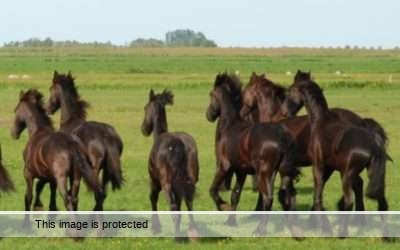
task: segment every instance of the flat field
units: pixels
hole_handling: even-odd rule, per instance
[[[126,182],[121,190],[110,194],[105,203],[105,210],[150,210],[147,165],[147,158],[153,139],[141,135],[140,128],[143,117],[143,108],[147,101],[149,88],[154,88],[157,92],[169,87],[175,94],[175,104],[167,108],[167,113],[170,131],[185,131],[193,135],[198,143],[201,173],[194,205],[196,210],[216,210],[208,193],[215,169],[214,144],[215,125],[204,119],[209,100],[209,95],[216,73],[226,71],[238,71],[245,85],[251,72],[266,73],[269,78],[285,85],[290,84],[297,69],[310,70],[318,83],[322,85],[330,107],[342,107],[350,109],[365,117],[371,117],[379,121],[386,130],[390,139],[389,152],[395,163],[387,163],[387,194],[390,210],[400,210],[399,188],[400,178],[400,100],[400,50],[289,49],[201,49],[179,48],[157,49],[136,49],[116,48],[112,49],[86,48],[37,48],[33,49],[0,49],[0,141],[3,151],[3,159],[16,185],[16,193],[0,195],[0,210],[23,210],[24,189],[22,151],[27,140],[26,131],[18,141],[11,140],[10,131],[19,91],[34,88],[41,89],[47,99],[53,71],[65,72],[72,70],[82,98],[90,102],[89,119],[110,123],[117,129],[124,141],[123,169]],[[141,248],[174,249],[184,248],[205,249],[267,249],[329,249],[333,248],[356,249],[398,249],[398,244],[386,244],[375,238],[341,240],[337,239],[306,239],[301,243],[288,238],[248,238],[213,241],[204,239],[190,245],[178,244],[171,239],[124,238],[104,239],[87,239],[82,242],[75,242],[70,239],[19,239],[5,238],[0,240],[0,249],[115,249],[137,249]],[[304,168],[302,177],[298,185],[298,210],[309,210],[312,198],[312,183],[311,168]],[[342,193],[338,174],[333,175],[325,190],[325,207],[330,210],[335,210],[337,201]],[[250,190],[247,182],[238,210],[253,210],[257,195]],[[93,197],[83,188],[80,195],[80,210],[91,210]],[[160,210],[169,210],[164,198],[160,195]],[[376,210],[376,203],[367,200],[367,210]],[[44,204],[48,204],[48,189],[43,194]],[[57,128],[59,113],[52,117]],[[63,210],[62,201],[58,198],[58,207]],[[275,201],[273,209],[281,209]],[[229,193],[223,193],[227,199]]]

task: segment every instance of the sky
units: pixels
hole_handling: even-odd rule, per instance
[[[34,37],[39,38],[50,37],[55,40],[108,41],[120,45],[126,44],[137,38],[152,38],[163,39],[167,31],[187,28],[203,32],[208,38],[214,40],[220,47],[266,47],[295,46],[308,47],[358,45],[356,46],[392,48],[400,45],[400,0],[394,0],[267,0],[196,0],[144,0],[140,1],[130,0],[24,0],[3,0],[0,9],[0,44],[10,41],[23,40]]]

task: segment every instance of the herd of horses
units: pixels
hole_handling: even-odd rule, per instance
[[[278,173],[281,180],[277,199],[285,211],[296,211],[296,193],[295,184],[300,178],[300,167],[312,166],[314,185],[313,211],[323,211],[323,188],[335,169],[339,172],[342,180],[342,197],[337,204],[340,211],[352,210],[354,193],[356,211],[364,211],[363,180],[359,174],[366,168],[369,180],[365,196],[377,201],[379,211],[389,210],[385,194],[385,166],[390,157],[386,152],[387,138],[385,131],[374,119],[361,117],[351,110],[328,107],[327,101],[320,86],[312,79],[310,72],[297,71],[292,86],[285,88],[261,75],[252,72],[249,82],[243,89],[239,77],[225,72],[217,75],[210,93],[210,102],[206,112],[206,119],[211,122],[217,121],[215,139],[216,172],[210,188],[210,195],[218,210],[235,211],[239,202],[246,175],[254,175],[253,186],[259,194],[255,210],[268,211],[272,207],[275,177]],[[79,96],[72,74],[60,74],[55,70],[50,88],[50,97],[45,105],[42,93],[34,89],[21,92],[15,110],[15,119],[11,133],[13,138],[18,139],[23,130],[27,129],[29,136],[23,155],[26,186],[25,199],[25,210],[29,211],[32,207],[34,179],[38,179],[35,191],[34,209],[40,209],[44,206],[39,198],[46,183],[50,185],[50,211],[57,211],[56,194],[58,188],[67,210],[74,211],[78,209],[78,194],[82,178],[94,195],[94,211],[102,211],[108,184],[110,182],[113,190],[121,188],[124,180],[121,166],[122,140],[114,128],[108,124],[86,120],[87,103]],[[160,191],[165,192],[171,211],[179,211],[183,199],[188,210],[192,211],[196,184],[199,178],[199,162],[196,142],[191,135],[183,132],[169,132],[165,106],[173,104],[173,93],[167,90],[159,93],[150,90],[141,131],[146,136],[153,134],[154,142],[149,155],[148,166],[150,181],[150,198],[152,210],[156,211]],[[4,166],[0,163],[0,190],[9,191],[15,188]],[[255,234],[265,235],[268,219],[267,215],[261,215]],[[61,111],[60,130],[56,132],[49,115]],[[157,214],[153,214],[151,227],[154,233],[161,232],[161,225]],[[222,189],[232,189],[231,202],[225,202],[219,194]],[[197,227],[192,214],[189,214],[189,233],[196,235]],[[173,218],[176,233],[180,232],[181,216],[174,213]],[[236,225],[235,214],[229,214],[227,225]],[[342,222],[341,235],[347,235],[346,221]],[[308,115],[295,116],[304,105]],[[231,188],[232,176],[236,177],[236,184]],[[25,218],[25,223],[29,224],[29,214]],[[323,227],[323,217],[317,217]]]

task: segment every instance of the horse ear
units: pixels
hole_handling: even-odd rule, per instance
[[[67,74],[68,78],[72,79],[72,74],[70,70],[68,72],[68,76]]]
[[[57,77],[59,75],[57,70],[54,70],[53,77]]]
[[[165,89],[162,94],[163,98],[162,100],[164,105],[170,104],[168,105],[173,105],[174,96],[172,92],[166,89]]]
[[[260,77],[265,78],[266,74],[264,73],[260,75],[262,76]]]
[[[23,90],[21,90],[19,94],[19,98],[21,101],[24,95],[25,94]]]
[[[152,101],[154,99],[155,95],[153,89],[151,89],[149,93],[149,101]]]

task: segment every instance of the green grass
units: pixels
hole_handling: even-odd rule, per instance
[[[390,139],[389,151],[396,163],[400,161],[400,132],[398,128],[400,121],[400,53],[396,51],[365,51],[288,49],[282,50],[205,49],[201,50],[186,49],[88,50],[59,49],[10,50],[0,49],[0,124],[0,141],[2,145],[4,161],[17,187],[17,192],[0,196],[0,210],[23,210],[23,197],[25,185],[22,175],[23,166],[22,151],[27,139],[26,131],[18,141],[11,140],[10,134],[13,118],[13,110],[17,102],[19,90],[34,87],[39,88],[47,98],[53,69],[63,72],[72,69],[82,97],[91,103],[92,107],[89,111],[89,119],[107,122],[113,125],[122,136],[125,146],[123,157],[123,169],[126,182],[122,190],[109,194],[105,204],[105,210],[149,210],[147,160],[152,138],[141,136],[140,127],[143,117],[143,108],[147,100],[148,90],[153,87],[159,92],[165,87],[172,89],[175,95],[175,104],[167,109],[170,131],[185,131],[193,135],[198,144],[200,159],[200,180],[194,205],[196,210],[216,210],[208,194],[215,167],[214,148],[215,125],[206,121],[205,112],[209,99],[208,94],[216,73],[226,70],[240,70],[243,82],[247,82],[250,71],[265,72],[274,80],[289,84],[293,76],[285,75],[287,71],[295,72],[298,68],[312,71],[317,81],[323,85],[330,106],[348,108],[364,116],[373,117],[384,126]],[[307,239],[302,242],[296,242],[290,238],[268,239],[237,239],[218,241],[203,241],[189,246],[197,249],[244,248],[258,248],[285,249],[289,248],[310,249],[350,248],[354,249],[371,248],[382,249],[399,247],[394,244],[384,244],[378,239]],[[109,249],[156,248],[169,249],[190,247],[176,243],[171,239],[89,239],[76,243],[69,239],[19,239],[5,238],[0,240],[0,249],[51,249],[55,247],[65,249]],[[388,163],[387,194],[391,210],[400,210],[400,202],[398,198],[400,178],[398,167]],[[312,180],[310,168],[305,168],[299,184],[298,209],[309,210],[312,198]],[[328,183],[325,193],[325,204],[328,209],[335,210],[337,201],[341,194],[340,181],[336,173]],[[238,210],[252,210],[257,196],[247,188],[243,194]],[[80,197],[80,210],[91,210],[93,197],[83,188]],[[29,74],[32,78],[14,80],[8,79],[9,74]],[[167,211],[168,206],[161,195],[160,208]],[[367,209],[375,210],[377,205],[367,200]],[[43,201],[48,204],[48,190],[43,195]],[[346,75],[338,76],[333,73],[341,69]],[[57,127],[59,113],[53,117]],[[392,74],[392,82],[388,82],[388,76]],[[274,210],[280,209],[275,201]],[[63,203],[58,199],[59,209]]]

